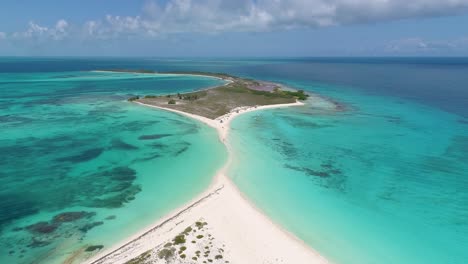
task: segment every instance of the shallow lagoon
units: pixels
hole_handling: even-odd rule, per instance
[[[102,245],[106,247],[142,229],[160,217],[191,199],[209,185],[212,176],[225,159],[225,150],[217,140],[216,131],[200,123],[175,114],[155,110],[129,103],[125,99],[134,94],[157,94],[190,91],[220,84],[219,80],[190,76],[185,76],[79,72],[62,73],[0,74],[0,87],[3,95],[0,100],[2,136],[0,140],[0,183],[3,188],[0,192],[0,246],[0,263],[59,262],[73,255],[74,250],[92,245]],[[208,149],[211,155],[199,155]]]
[[[233,121],[230,141],[234,148],[236,161],[232,166],[230,175],[239,187],[255,204],[275,221],[296,235],[326,257],[337,263],[361,264],[374,263],[425,263],[465,263],[468,258],[468,195],[467,188],[468,126],[461,121],[463,117],[396,97],[364,94],[355,90],[344,92],[343,88],[315,85],[311,86],[289,83],[297,87],[317,91],[330,96],[341,103],[339,111],[330,109],[329,105],[311,102],[305,107],[254,112],[241,116]]]

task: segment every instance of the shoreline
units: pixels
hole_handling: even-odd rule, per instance
[[[168,72],[170,73],[160,72],[142,72],[122,71],[102,70],[92,70],[89,72],[102,73],[119,73],[138,74],[157,75],[161,75],[178,76],[182,75],[189,76],[193,76],[204,77],[213,78],[225,81],[228,83],[232,82],[232,80],[225,78],[220,77],[211,75],[196,74],[184,73],[174,73]],[[210,89],[211,88],[206,88],[202,90]]]
[[[232,263],[274,263],[280,261],[284,263],[312,263],[320,264],[329,263],[325,258],[294,235],[275,223],[251,203],[226,174],[232,160],[232,151],[227,139],[231,121],[239,115],[249,112],[269,109],[305,105],[297,100],[297,103],[258,106],[254,107],[240,107],[223,116],[212,119],[172,109],[136,102],[140,105],[176,113],[201,122],[216,129],[220,142],[226,146],[228,158],[217,172],[207,189],[184,205],[170,212],[143,230],[88,260],[86,263],[98,264],[109,263],[123,263],[142,254],[148,250],[164,243],[182,231],[184,227],[202,219],[206,220],[211,226],[216,236],[224,240],[226,245],[229,249],[227,253]]]

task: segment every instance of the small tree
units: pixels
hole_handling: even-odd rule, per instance
[[[168,101],[168,104],[176,104],[176,101],[173,99],[172,99]]]

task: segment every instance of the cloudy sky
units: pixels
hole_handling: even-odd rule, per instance
[[[98,0],[29,0],[0,0],[0,56],[34,55],[49,56],[197,56],[359,56],[468,56],[468,0]]]

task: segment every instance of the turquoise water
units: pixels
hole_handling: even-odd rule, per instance
[[[70,257],[74,249],[88,244],[108,246],[152,221],[190,198],[206,186],[215,170],[224,160],[224,150],[215,139],[214,131],[177,115],[155,111],[127,103],[125,99],[131,95],[187,91],[217,84],[216,80],[183,76],[116,75],[82,72],[88,70],[114,68],[221,72],[277,82],[317,93],[340,104],[340,112],[330,109],[328,104],[309,102],[307,107],[265,111],[247,114],[234,121],[231,138],[237,158],[230,175],[241,190],[277,223],[338,264],[397,263],[464,264],[468,258],[468,167],[468,58],[303,58],[287,59],[263,58],[248,59],[38,58],[0,58],[0,130],[0,182],[3,187],[0,193],[0,263],[29,263],[32,258],[47,263]],[[36,225],[35,230],[49,231],[56,227],[51,219],[59,213],[83,211],[96,213],[71,215],[82,219],[65,223],[49,234],[38,235],[23,227],[42,221],[49,221],[47,225]],[[59,220],[71,216],[62,214]]]
[[[232,125],[233,131],[229,140],[234,147],[236,159],[231,168],[230,175],[238,186],[257,206],[278,223],[296,235],[323,255],[336,263],[358,264],[377,263],[407,263],[416,264],[465,263],[468,258],[468,126],[466,120],[461,116],[397,97],[371,95],[339,86],[297,83],[285,80],[288,85],[318,92],[340,102],[341,108],[337,111],[326,104],[310,102],[304,107],[248,113],[234,120]]]
[[[73,256],[78,250],[91,245],[101,245],[106,248],[147,226],[163,215],[188,201],[207,187],[216,171],[224,162],[226,152],[217,139],[216,131],[200,123],[181,116],[136,105],[125,101],[130,95],[172,93],[190,91],[220,84],[219,80],[190,76],[157,75],[81,72],[52,72],[46,73],[0,73],[0,99],[1,119],[0,158],[0,263],[58,263]],[[74,259],[76,263],[80,262],[81,255]],[[199,155],[208,151],[211,155]]]

